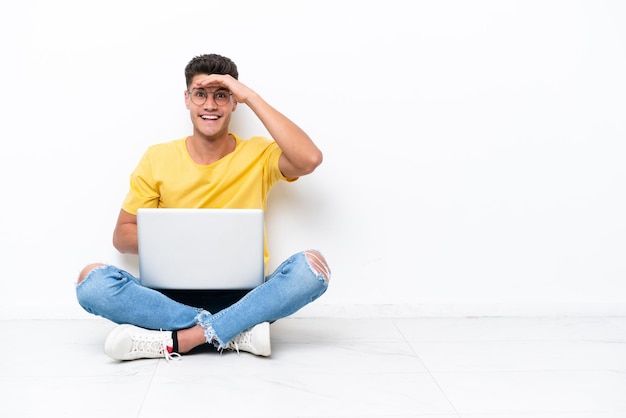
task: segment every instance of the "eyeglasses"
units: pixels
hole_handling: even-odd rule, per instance
[[[204,105],[210,95],[212,95],[214,102],[218,105],[224,105],[230,102],[230,97],[233,94],[227,90],[223,89],[212,92],[206,90],[202,88],[195,88],[188,92],[192,102],[199,106]]]

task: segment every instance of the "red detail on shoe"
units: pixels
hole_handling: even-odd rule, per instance
[[[167,346],[166,348],[168,353],[170,353],[170,355],[173,351],[173,346]]]

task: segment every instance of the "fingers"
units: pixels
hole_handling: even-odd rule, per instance
[[[241,103],[246,103],[249,97],[253,94],[252,90],[236,79],[229,75],[216,74],[212,74],[197,78],[192,85],[193,88],[206,88],[210,90],[213,90],[221,88],[225,88],[231,92],[236,102]]]
[[[212,74],[205,77],[199,78],[193,83],[193,87],[199,88],[216,87],[222,87],[226,88],[230,90],[236,81],[231,75]]]

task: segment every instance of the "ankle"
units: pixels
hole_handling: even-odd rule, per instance
[[[194,327],[177,331],[178,353],[186,353],[190,351],[196,347],[203,344],[207,342],[206,339],[203,328],[198,325],[194,326]]]

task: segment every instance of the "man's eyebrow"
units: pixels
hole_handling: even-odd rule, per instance
[[[199,90],[202,91],[212,93],[219,91],[224,91],[229,92],[228,88],[224,87],[218,87],[217,89],[213,90],[209,90],[205,87],[194,87],[190,90],[193,91]]]

